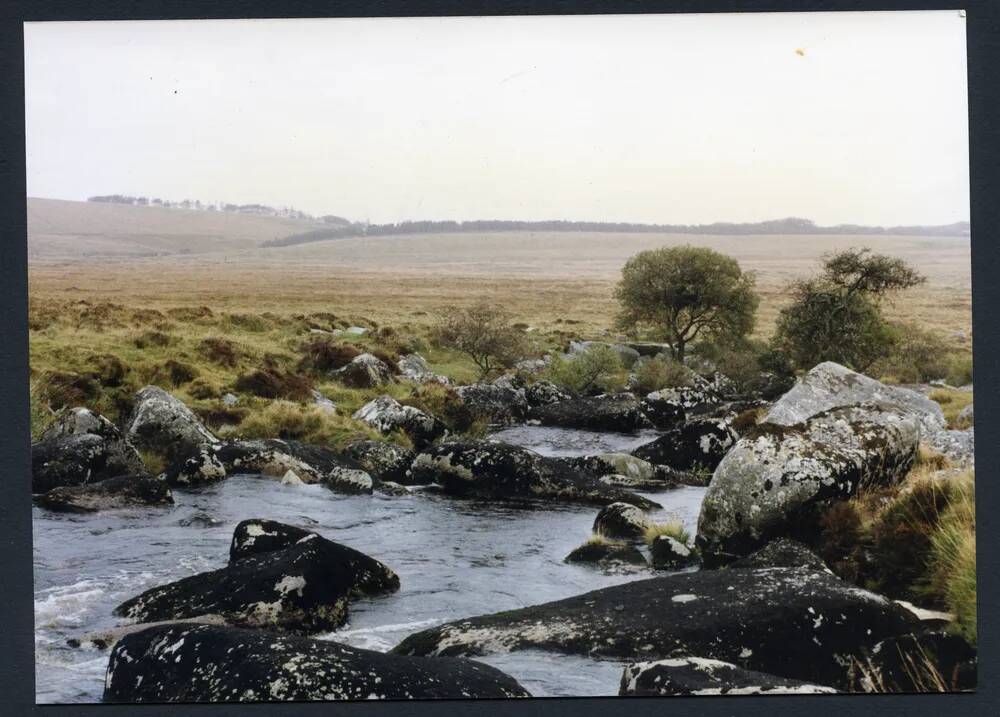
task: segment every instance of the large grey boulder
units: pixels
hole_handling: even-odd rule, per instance
[[[739,436],[728,419],[698,419],[688,421],[668,430],[656,439],[633,450],[632,455],[656,465],[666,466],[680,471],[711,472],[738,441]]]
[[[45,440],[73,435],[90,434],[97,435],[108,440],[121,440],[123,437],[119,429],[109,419],[86,408],[81,407],[65,408],[58,413],[54,420],[43,432],[40,439]]]
[[[619,696],[731,695],[764,694],[805,694],[836,693],[833,688],[780,677],[739,667],[731,663],[699,657],[680,657],[671,659],[628,664],[623,672]]]
[[[816,366],[798,380],[794,386],[773,405],[761,421],[786,426],[800,423],[815,415],[833,408],[868,403],[880,403],[886,406],[893,406],[897,411],[911,415],[915,418],[922,433],[929,434],[942,430],[946,423],[941,407],[936,403],[917,391],[887,385],[833,362],[823,362]]]
[[[369,700],[507,698],[531,696],[515,680],[497,669],[471,660],[405,657],[352,647],[334,642],[205,624],[172,624],[148,628],[125,636],[115,645],[109,661],[103,698],[105,703],[284,702],[345,700]]]
[[[543,425],[590,430],[630,433],[649,426],[649,422],[643,413],[640,400],[632,393],[622,393],[569,399],[532,407],[527,416]]]
[[[652,524],[644,511],[633,505],[623,502],[616,502],[605,506],[600,510],[594,522],[592,530],[595,534],[610,538],[628,539],[633,540],[642,538],[645,532]]]
[[[390,396],[383,395],[364,405],[353,414],[352,418],[364,422],[384,434],[397,430],[401,431],[410,437],[416,447],[423,447],[447,433],[447,428],[439,419],[412,406],[403,405]]]
[[[483,382],[457,387],[456,392],[470,412],[476,417],[493,425],[510,425],[522,421],[528,409],[528,405],[524,389],[513,382],[510,377],[503,376],[490,383]]]
[[[346,365],[330,373],[331,377],[350,387],[357,388],[374,388],[385,384],[393,380],[393,371],[391,367],[380,359],[369,353],[364,353],[355,357]]]
[[[194,453],[203,446],[218,444],[218,440],[183,402],[157,386],[147,385],[136,394],[134,408],[126,429],[126,438],[140,450],[148,450],[171,460],[183,459]]]
[[[112,509],[129,508],[151,505],[155,506],[170,505],[174,502],[169,488],[165,482],[144,474],[123,475],[96,482],[73,486],[57,487],[37,497],[37,504],[52,511],[86,513]]]
[[[432,371],[424,358],[417,353],[403,355],[397,362],[397,368],[402,377],[419,383],[432,382],[436,382],[445,385],[449,385],[449,378],[436,374]]]
[[[849,499],[865,486],[889,486],[901,481],[913,464],[919,443],[919,427],[914,415],[898,413],[895,406],[878,404],[836,408],[816,415],[801,424],[786,426],[768,423],[757,425],[728,452],[714,472],[700,511],[697,543],[707,563],[722,563],[746,555],[772,538],[787,537],[811,539],[816,528],[817,511],[832,501]]]
[[[130,443],[124,440],[109,439],[103,436],[91,433],[59,433],[31,445],[32,493],[44,493],[58,487],[83,485],[126,474],[145,473],[145,468],[140,457]]]

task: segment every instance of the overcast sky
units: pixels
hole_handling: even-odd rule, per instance
[[[968,150],[965,21],[956,10],[940,12],[501,18],[33,23],[25,26],[28,195],[70,199],[112,193],[286,206],[378,222],[412,219],[574,219],[675,223],[746,221],[801,215],[823,224],[936,224],[968,219]]]

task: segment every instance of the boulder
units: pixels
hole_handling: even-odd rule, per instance
[[[509,425],[522,421],[528,409],[524,388],[514,386],[510,381],[503,381],[499,379],[493,383],[479,383],[457,387],[456,392],[472,415],[493,425]]]
[[[326,550],[327,558],[334,566],[338,574],[351,576],[350,593],[356,596],[372,595],[399,590],[399,577],[389,568],[379,561],[351,548],[329,540],[312,531],[265,519],[249,519],[241,522],[235,528],[230,547],[229,558],[231,564],[246,557],[283,550],[302,543],[315,541],[323,545]]]
[[[686,417],[685,407],[674,395],[675,390],[659,391],[649,393],[641,402],[640,409],[648,421],[656,428],[666,430],[683,423]]]
[[[384,441],[362,440],[349,444],[344,451],[344,455],[354,460],[376,481],[406,483],[407,479],[407,472],[415,456],[414,452],[397,444]]]
[[[432,447],[417,455],[410,469],[412,481],[416,483],[435,483],[441,486],[444,492],[453,495],[508,499],[530,499],[561,500],[603,505],[623,501],[644,509],[659,507],[656,503],[635,494],[601,483],[593,474],[580,470],[570,461],[545,457],[521,447],[483,440],[470,440],[443,443]]]
[[[402,496],[409,495],[411,491],[405,485],[392,481],[375,481],[374,486],[374,491],[384,496]]]
[[[140,457],[132,446],[125,440],[111,440],[99,435],[88,433],[56,434],[31,446],[32,493],[45,493],[57,487],[83,485],[122,475],[146,472]]]
[[[635,351],[639,356],[652,358],[662,354],[669,354],[672,349],[671,345],[667,343],[645,342],[630,342],[623,345]]]
[[[603,540],[591,540],[576,548],[567,555],[564,561],[568,563],[581,563],[594,564],[605,569],[623,566],[647,566],[647,561],[641,552],[633,545],[619,542]]]
[[[547,405],[571,399],[571,395],[555,384],[546,380],[539,380],[524,389],[524,393],[525,399],[529,408]]]
[[[165,482],[144,474],[120,476],[82,485],[57,487],[39,496],[36,502],[41,506],[52,511],[67,512],[94,512],[103,510],[155,505],[172,505],[174,501],[170,490]]]
[[[657,569],[668,570],[675,570],[698,564],[698,557],[694,550],[689,546],[668,535],[659,535],[653,541],[650,547],[652,566]]]
[[[114,611],[116,615],[141,622],[192,618],[207,614],[221,615],[229,624],[274,630],[307,633],[334,630],[346,621],[349,597],[356,592],[358,575],[350,568],[355,551],[317,537],[281,549],[249,554],[232,561],[224,568],[190,576],[166,585],[155,587],[119,605]]]
[[[898,413],[893,406],[884,408],[880,405],[840,407],[814,416],[802,424],[787,426],[765,423],[756,426],[730,450],[715,471],[702,504],[698,530],[698,543],[707,564],[719,564],[746,555],[773,538],[790,537],[813,543],[817,529],[817,513],[832,501],[852,498],[862,486],[891,486],[904,478],[916,456],[919,439],[918,423],[913,417]]]
[[[629,433],[648,426],[649,422],[642,413],[640,401],[636,396],[630,393],[575,398],[533,407],[528,413],[528,417],[544,425],[593,430]]]
[[[109,419],[86,408],[77,407],[64,409],[58,413],[53,422],[49,424],[41,435],[40,440],[45,440],[73,435],[88,434],[97,435],[107,440],[121,440],[123,437],[120,430]]]
[[[977,687],[977,650],[960,636],[944,631],[932,631],[923,633],[891,637],[874,645],[861,660],[857,660],[849,670],[854,692],[904,692],[972,691]]]
[[[468,660],[405,657],[356,648],[334,642],[203,624],[175,624],[148,628],[122,637],[111,652],[102,700],[107,703],[244,702],[286,702],[338,700],[468,698],[506,698],[531,696],[512,678],[491,666]]]
[[[424,358],[418,354],[406,354],[400,358],[397,363],[397,369],[402,377],[419,383],[431,382],[435,382],[448,385],[450,380],[447,377],[438,375],[432,371]]]
[[[450,622],[410,635],[391,651],[397,654],[438,656],[481,655],[519,650],[537,650],[590,657],[644,661],[696,654],[779,676],[843,688],[847,686],[845,664],[882,640],[908,633],[917,620],[907,610],[879,596],[849,584],[822,570],[772,568],[679,573],[628,583],[545,604]]]
[[[604,506],[599,512],[593,524],[593,532],[598,535],[610,538],[616,538],[632,540],[641,539],[651,523],[642,509],[628,503],[616,502]]]
[[[680,657],[671,659],[634,663],[627,665],[623,673],[619,694],[621,696],[728,695],[763,694],[803,694],[836,693],[832,688],[745,669],[731,663],[699,657]]]
[[[571,355],[583,353],[597,346],[608,346],[616,352],[621,360],[622,364],[626,369],[631,368],[640,357],[640,353],[636,349],[624,344],[593,341],[571,341],[569,345],[569,349],[568,353]]]
[[[728,567],[732,569],[784,567],[788,568],[806,568],[817,571],[829,571],[825,561],[815,553],[807,546],[800,542],[785,538],[769,541],[764,547],[732,563]]]
[[[654,464],[668,466],[677,470],[708,473],[714,470],[740,438],[728,419],[699,419],[686,422],[666,432],[658,438],[633,450],[633,455]]]
[[[291,472],[303,483],[319,483],[323,476],[323,470],[295,455],[293,445],[304,445],[278,439],[227,440],[214,451],[214,455],[228,473],[247,473],[282,478]]]
[[[197,452],[202,446],[218,444],[218,440],[202,423],[188,407],[179,400],[159,387],[149,385],[140,390],[135,397],[134,408],[126,429],[126,438],[140,450],[147,450],[172,461],[183,459]]]
[[[388,395],[383,395],[366,404],[353,414],[352,418],[362,421],[384,434],[397,430],[401,431],[410,437],[416,447],[420,448],[447,434],[447,428],[439,419],[414,407],[403,405]]]
[[[924,443],[933,450],[946,456],[951,462],[962,465],[968,465],[973,462],[975,445],[974,430],[970,428],[965,430],[941,430],[923,437]]]
[[[879,403],[915,418],[922,433],[929,434],[942,430],[946,425],[941,406],[915,390],[888,386],[833,362],[822,362],[800,378],[792,388],[774,404],[769,412],[764,416],[763,421],[786,426],[798,424],[818,414],[833,408],[868,403]]]
[[[962,409],[957,416],[957,421],[963,423],[973,424],[974,420],[974,404],[970,403]]]
[[[322,483],[336,492],[351,495],[372,494],[374,489],[374,482],[368,473],[360,469],[348,468],[336,466],[322,476]]]
[[[219,449],[217,445],[205,445],[195,450],[193,454],[181,459],[176,460],[168,466],[164,472],[163,477],[169,485],[177,487],[186,487],[202,485],[217,482],[226,478],[227,474],[226,468],[217,455]]]
[[[353,358],[348,364],[330,373],[330,377],[347,386],[354,388],[375,388],[383,385],[393,380],[393,371],[391,367],[380,359],[369,353],[363,353]]]

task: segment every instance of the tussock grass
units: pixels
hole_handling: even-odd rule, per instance
[[[366,426],[341,415],[335,414],[315,406],[300,404],[288,401],[273,401],[262,408],[251,412],[238,428],[223,432],[229,437],[252,438],[278,438],[328,446],[340,449],[355,440],[380,438],[379,434]]]
[[[975,486],[974,474],[970,472],[954,480],[953,495],[948,507],[940,517],[936,529],[932,535],[929,567],[925,590],[931,597],[939,597],[949,611],[956,615],[955,630],[974,645],[977,639],[976,535]]]
[[[930,393],[929,398],[939,404],[950,427],[955,428],[967,428],[967,425],[958,425],[958,416],[962,409],[973,402],[973,392],[967,391],[949,389],[936,389]]]
[[[585,545],[593,545],[613,547],[624,547],[628,544],[623,541],[611,538],[608,537],[600,533],[592,533],[591,535],[585,543]]]
[[[653,524],[646,528],[643,536],[647,545],[651,547],[657,538],[661,536],[667,536],[672,538],[684,545],[688,545],[691,537],[680,520],[674,520],[665,522]]]
[[[54,417],[54,415],[46,400],[43,398],[41,389],[36,381],[32,381],[29,386],[30,431],[32,440],[37,440],[52,421]]]

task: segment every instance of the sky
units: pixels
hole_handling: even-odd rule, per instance
[[[422,18],[31,23],[24,25],[28,196],[71,199],[109,193],[283,206],[381,223],[415,219],[558,219],[668,223],[748,222],[790,216],[810,218],[820,224],[940,224],[969,219],[967,90],[964,17],[953,11],[481,18]]]

